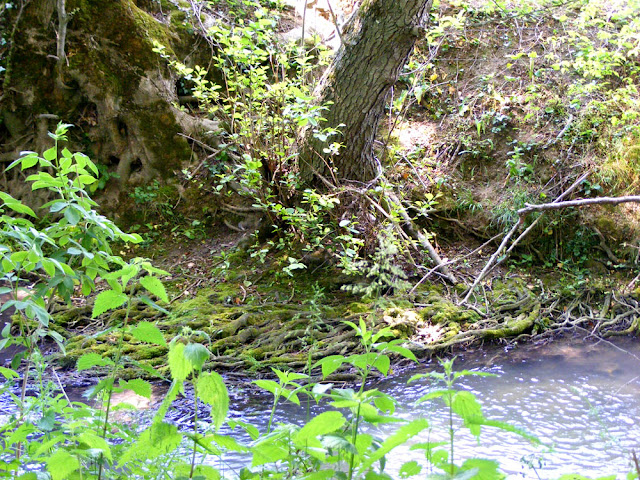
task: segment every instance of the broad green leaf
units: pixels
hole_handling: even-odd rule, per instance
[[[64,217],[68,220],[69,224],[73,226],[78,224],[82,218],[80,214],[77,210],[77,209],[72,206],[68,206],[64,211]]]
[[[385,439],[381,446],[363,461],[359,471],[364,472],[372,466],[376,462],[383,458],[388,453],[396,447],[405,443],[410,439],[430,426],[426,419],[417,419],[407,424],[402,426],[391,435]]]
[[[182,440],[182,436],[178,431],[176,426],[165,423],[154,423],[139,436],[137,441],[120,457],[118,464],[118,468],[122,467],[130,461],[139,459],[150,460],[174,451],[180,444]]]
[[[80,467],[80,463],[76,457],[65,450],[59,449],[46,460],[47,468],[52,480],[62,480],[66,478]]]
[[[106,290],[97,295],[94,305],[92,314],[92,318],[94,318],[109,310],[117,308],[123,305],[128,300],[128,296],[126,294],[112,290]]]
[[[144,288],[157,297],[165,302],[169,302],[168,296],[164,286],[162,282],[156,277],[152,276],[146,276],[142,278],[141,277],[140,282]]]
[[[174,379],[180,382],[183,382],[193,370],[193,365],[190,361],[186,359],[184,354],[185,350],[185,345],[181,343],[171,343],[168,356],[168,361],[172,377]]]
[[[132,390],[135,394],[147,398],[151,398],[152,390],[151,384],[145,380],[139,379],[133,379],[128,381],[120,380],[119,382],[119,386],[124,389]]]
[[[13,370],[5,367],[0,367],[0,373],[6,380],[13,378],[19,378],[19,374]]]
[[[458,391],[453,397],[451,407],[454,412],[463,419],[464,422],[474,436],[480,435],[480,426],[484,421],[481,406],[473,393],[465,391]]]
[[[358,455],[358,452],[356,448],[349,440],[342,436],[333,434],[329,434],[322,437],[321,442],[325,448],[335,450],[339,450],[356,455]]]
[[[288,449],[273,442],[272,438],[267,438],[266,440],[256,445],[252,449],[253,455],[251,467],[255,467],[266,464],[275,462],[286,459],[289,455]]]
[[[272,380],[257,380],[252,382],[260,388],[267,391],[271,393],[275,396],[278,395],[281,389],[280,385],[276,382]]]
[[[210,353],[208,349],[203,345],[199,343],[189,343],[184,349],[184,356],[186,360],[190,362],[195,370],[201,370],[203,366],[206,361],[210,357]]]
[[[43,152],[43,158],[49,161],[53,161],[57,156],[57,150],[55,146],[50,148]]]
[[[373,367],[375,368],[379,371],[384,375],[386,376],[388,374],[390,366],[390,360],[388,356],[386,355],[379,355],[375,361],[374,360]]]
[[[7,207],[16,212],[22,214],[26,214],[34,218],[38,218],[32,209],[27,206],[16,200],[15,202],[9,202],[5,203],[6,207]]]
[[[322,359],[315,364],[314,368],[321,365],[322,369],[323,378],[325,378],[340,368],[345,361],[345,357],[340,355],[332,355]]]
[[[76,364],[76,370],[81,371],[97,366],[111,366],[115,364],[110,358],[104,358],[100,355],[96,353],[89,353],[81,356],[78,360]]]
[[[296,434],[293,439],[294,444],[299,447],[312,446],[320,447],[321,445],[317,438],[319,435],[323,435],[337,431],[345,424],[346,420],[341,412],[335,411],[328,411],[320,414],[309,421]]]
[[[390,345],[392,346],[387,346],[385,349],[386,352],[392,352],[414,361],[417,362],[417,359],[412,351],[405,347],[404,347],[397,345]]]
[[[166,346],[167,344],[163,334],[155,324],[147,321],[140,321],[131,331],[132,336],[141,342],[150,343],[162,346]]]
[[[86,431],[78,436],[78,441],[87,445],[91,449],[97,449],[101,451],[105,458],[111,461],[113,460],[111,450],[109,445],[106,440],[90,431]]]
[[[220,375],[215,372],[203,373],[198,379],[197,384],[197,390],[199,399],[211,406],[211,415],[214,424],[217,430],[223,424],[228,412],[229,406],[229,395],[224,381]]]
[[[408,461],[403,464],[399,470],[399,474],[400,478],[404,479],[420,474],[422,470],[422,466],[415,461]]]
[[[498,462],[491,460],[473,458],[467,460],[462,464],[461,469],[463,471],[476,470],[477,473],[473,476],[473,480],[501,480],[507,477],[499,471],[499,466]]]
[[[396,405],[395,400],[391,397],[387,395],[383,395],[375,398],[374,403],[377,408],[384,413],[388,413],[392,415],[395,411],[395,407]]]
[[[25,170],[34,166],[38,163],[39,158],[35,155],[29,155],[27,156],[22,158],[22,162],[21,169]]]
[[[226,435],[213,434],[209,436],[213,442],[222,448],[229,451],[240,452],[245,452],[250,449],[246,446],[241,444],[234,438],[230,436]]]
[[[77,179],[78,182],[84,185],[89,185],[94,183],[98,180],[96,178],[90,175],[79,175]]]
[[[424,395],[416,401],[416,405],[424,402],[430,400],[437,398],[446,397],[450,395],[453,395],[457,392],[454,390],[437,390],[428,393]]]

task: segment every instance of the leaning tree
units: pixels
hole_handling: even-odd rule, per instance
[[[326,144],[315,137],[311,128],[304,132],[299,156],[301,176],[305,183],[317,186],[329,180],[342,179],[368,182],[376,178],[381,168],[373,152],[373,145],[380,120],[383,115],[387,99],[418,38],[423,35],[432,0],[363,0],[361,6],[348,22],[341,34],[342,43],[331,65],[323,76],[315,92],[318,105],[329,105],[324,126],[339,129],[341,133],[339,154],[331,156],[324,152]]]

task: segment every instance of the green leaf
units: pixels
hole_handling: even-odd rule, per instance
[[[54,160],[57,156],[57,150],[55,146],[46,150],[43,154],[44,159],[50,161]]]
[[[134,379],[126,381],[120,380],[119,384],[121,388],[131,390],[137,395],[150,399],[152,392],[152,388],[150,383],[144,380],[140,379]]]
[[[275,396],[279,395],[281,389],[280,385],[276,382],[272,380],[256,380],[252,382],[260,388],[267,391],[271,393]]]
[[[126,294],[112,290],[108,290],[100,293],[96,297],[92,314],[92,318],[94,318],[109,310],[117,308],[123,305],[128,300],[128,296]]]
[[[376,462],[383,458],[385,455],[398,446],[403,444],[429,426],[427,419],[418,419],[402,426],[397,430],[391,436],[387,437],[380,447],[364,460],[360,468],[360,472],[364,472],[372,466]]]
[[[96,182],[98,180],[97,179],[90,175],[85,174],[83,175],[79,175],[77,179],[78,182],[84,185],[90,185]]]
[[[147,321],[140,321],[131,331],[132,336],[141,342],[150,343],[162,346],[166,346],[167,344],[163,334],[155,324]]]
[[[377,357],[373,364],[373,367],[380,371],[385,377],[388,373],[390,368],[390,360],[388,356],[386,355],[381,355]]]
[[[182,440],[182,436],[178,431],[176,426],[165,423],[154,423],[138,437],[137,442],[122,454],[117,468],[120,468],[130,461],[139,459],[150,460],[173,451],[179,446]]]
[[[171,343],[168,356],[168,362],[172,377],[179,382],[183,382],[193,370],[193,364],[185,358],[184,351],[185,353],[185,345],[181,343]]]
[[[422,466],[415,461],[408,461],[403,464],[400,469],[399,474],[400,478],[404,479],[420,474],[422,470]]]
[[[82,218],[80,214],[76,209],[71,206],[70,206],[64,210],[64,216],[67,220],[71,226],[77,225]]]
[[[39,158],[35,155],[26,155],[28,156],[22,158],[22,162],[21,169],[24,170],[30,168],[34,166],[38,163]]]
[[[78,441],[87,445],[91,449],[96,449],[101,451],[102,455],[110,461],[113,461],[111,450],[109,445],[106,440],[90,431],[86,431],[78,436]]]
[[[465,471],[476,470],[475,476],[472,476],[473,480],[501,480],[507,477],[499,471],[499,466],[498,462],[491,460],[473,458],[466,460],[462,465],[460,470]]]
[[[458,391],[453,397],[451,405],[452,410],[463,419],[465,424],[474,436],[480,436],[480,426],[484,421],[481,406],[473,393],[465,391]]]
[[[145,289],[163,301],[168,303],[169,301],[167,293],[163,284],[157,277],[153,276],[146,276],[142,278],[141,277],[140,282]]]
[[[323,435],[337,431],[345,424],[346,420],[342,413],[337,411],[328,411],[320,414],[309,421],[296,434],[293,439],[294,444],[299,447],[321,447],[321,443],[317,439],[318,435]]]
[[[341,355],[332,355],[322,359],[315,364],[314,368],[321,365],[322,369],[323,378],[325,378],[340,368],[345,361],[345,357]]]
[[[52,480],[62,480],[68,477],[72,473],[76,471],[80,466],[78,459],[65,450],[59,449],[46,460],[47,468]]]
[[[210,357],[210,353],[208,349],[203,345],[199,343],[190,343],[185,347],[184,352],[184,356],[192,365],[194,370],[201,370],[206,360]]]
[[[220,375],[215,372],[208,372],[203,374],[198,378],[197,385],[197,390],[199,398],[204,402],[211,406],[211,414],[214,424],[217,430],[223,424],[228,412],[229,406],[229,395],[224,381]]]
[[[12,378],[19,378],[19,374],[13,370],[5,367],[0,367],[0,373],[4,378],[8,380]]]
[[[115,364],[110,358],[104,358],[100,355],[96,353],[89,353],[81,356],[78,360],[76,364],[76,370],[81,371],[86,370],[95,366],[111,366]]]
[[[286,459],[289,455],[288,449],[274,443],[271,438],[267,438],[266,440],[254,446],[252,450],[253,456],[251,467],[255,467],[266,464],[275,462]]]
[[[414,361],[417,362],[417,359],[412,351],[407,348],[397,345],[386,346],[385,351],[390,352],[392,352],[400,355],[406,358]]]

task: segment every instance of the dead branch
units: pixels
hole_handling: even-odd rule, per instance
[[[491,257],[483,269],[467,292],[461,304],[467,303],[470,297],[477,286],[487,274],[490,271],[505,260],[509,254],[515,247],[534,227],[540,219],[540,217],[535,220],[512,244],[506,252],[502,259],[497,262],[496,261],[500,253],[505,247],[508,241],[511,237],[524,222],[524,219],[528,211],[523,214],[522,211],[531,206],[529,205],[524,209],[518,210],[519,220],[512,228],[505,237],[496,251]],[[584,181],[589,174],[589,171],[582,175],[565,191],[550,203],[544,205],[556,205],[570,203],[572,202],[562,202],[562,199],[569,195],[573,191]]]
[[[598,197],[587,199],[582,199],[569,201],[557,202],[556,201],[546,204],[537,205],[527,204],[525,208],[519,209],[517,212],[521,217],[531,212],[536,211],[556,210],[571,207],[578,207],[603,204],[614,205],[633,202],[640,203],[640,196],[624,196],[620,197]]]
[[[427,237],[413,227],[413,223],[406,210],[402,205],[397,196],[393,193],[388,193],[387,196],[398,208],[400,216],[404,222],[404,227],[407,231],[407,233],[416,239],[420,243],[422,247],[426,249],[431,259],[449,281],[454,285],[458,283],[457,279],[451,272],[439,255]]]

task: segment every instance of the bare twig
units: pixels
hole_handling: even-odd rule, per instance
[[[636,203],[640,203],[640,196],[624,196],[620,197],[599,197],[560,202],[555,201],[550,203],[538,205],[526,204],[526,207],[518,210],[517,213],[521,217],[529,213],[536,211],[556,210],[571,207],[578,207],[594,205],[604,205],[602,204],[614,205],[633,202]]]
[[[466,294],[461,304],[467,303],[474,290],[482,280],[492,269],[501,264],[508,255],[515,247],[535,226],[539,221],[541,217],[537,218],[512,244],[506,251],[502,259],[496,262],[496,260],[510,238],[524,222],[524,219],[528,211],[521,215],[523,209],[519,209],[518,213],[520,217],[518,222],[516,223],[505,237],[495,253],[491,257]],[[562,202],[561,200],[567,196],[579,186],[586,178],[590,172],[585,172],[566,190],[552,202],[544,205],[554,205],[571,202]]]
[[[427,237],[413,227],[411,219],[397,197],[394,193],[388,193],[388,198],[398,206],[400,216],[405,223],[405,227],[410,235],[412,236],[427,250],[430,257],[434,263],[449,281],[454,284],[458,283],[456,278],[447,267]]]

